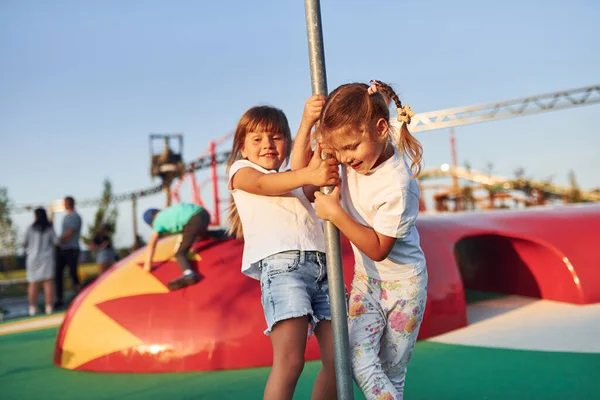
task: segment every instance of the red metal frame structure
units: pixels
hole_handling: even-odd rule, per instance
[[[209,151],[211,158],[211,175],[213,191],[213,199],[214,209],[213,222],[212,220],[213,225],[221,225],[220,214],[220,203],[218,187],[218,175],[216,157],[216,144],[213,140],[209,144]]]
[[[218,182],[220,178],[218,175],[218,166],[224,162],[218,157],[222,155],[216,152],[217,146],[225,142],[232,137],[233,133],[229,133],[218,139],[209,143],[208,151],[200,156],[197,160],[188,164],[186,174],[194,174],[196,170],[202,168],[195,164],[203,160],[208,157],[208,165],[210,169],[211,175],[208,180],[203,182],[200,186],[201,188],[209,180],[212,184],[213,210],[211,214],[212,217],[211,226],[221,226],[221,212],[220,208],[221,200],[219,196],[219,191]],[[179,202],[179,189],[186,175],[183,175],[173,186],[172,196],[175,201]],[[201,199],[200,194],[195,186],[195,179],[191,179],[193,196],[199,198],[194,202],[204,205]]]
[[[235,134],[229,133],[214,141],[209,141],[209,151],[211,174],[212,185],[213,191],[213,214],[212,225],[221,226],[220,201],[218,183],[219,178],[218,175],[218,167],[219,163],[218,155],[216,151],[217,146],[229,140]]]
[[[212,176],[204,180],[199,186],[200,192],[208,184],[210,183],[213,190],[213,204],[215,208],[219,207],[220,209],[222,203],[229,203],[231,199],[225,198],[220,198],[220,192],[217,187],[216,191],[214,188],[216,185],[215,180]],[[217,181],[219,180],[223,181],[227,181],[227,176],[217,176]],[[213,221],[211,222],[211,226],[222,226],[216,223],[213,217]],[[209,212],[212,210],[208,210]]]

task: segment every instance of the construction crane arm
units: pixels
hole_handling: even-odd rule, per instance
[[[410,132],[420,132],[500,119],[522,116],[592,104],[600,102],[600,84],[581,88],[510,100],[501,102],[454,108],[413,115],[409,128]]]

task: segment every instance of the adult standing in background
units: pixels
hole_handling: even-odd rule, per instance
[[[33,224],[27,229],[24,242],[27,254],[26,259],[26,271],[28,284],[29,315],[32,316],[37,313],[37,297],[38,285],[42,282],[45,296],[45,310],[46,314],[50,314],[54,311],[52,307],[53,293],[52,279],[55,277],[55,258],[54,253],[55,247],[58,243],[58,239],[44,209],[39,208],[34,211],[35,220]]]
[[[59,242],[59,247],[57,253],[57,258],[55,279],[56,287],[56,299],[55,308],[59,309],[64,306],[63,292],[64,276],[64,267],[68,265],[71,279],[75,290],[78,291],[81,289],[77,271],[79,259],[80,249],[79,245],[82,222],[81,218],[75,210],[75,200],[69,196],[64,199],[64,205],[66,214],[62,223],[62,233]]]

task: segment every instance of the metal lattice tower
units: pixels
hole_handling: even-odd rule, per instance
[[[472,106],[454,108],[418,114],[413,117],[408,129],[412,132],[420,132],[500,119],[536,114],[544,112],[571,108],[600,102],[600,85],[587,87],[523,98],[494,103],[490,103]]]

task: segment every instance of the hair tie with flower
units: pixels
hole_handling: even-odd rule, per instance
[[[411,119],[415,114],[411,109],[409,104],[405,104],[402,108],[397,108],[397,120],[402,123],[410,124],[411,120]]]
[[[379,90],[380,82],[376,80],[371,80],[370,82],[370,86],[367,91],[368,93],[368,95],[372,95],[378,92]]]

